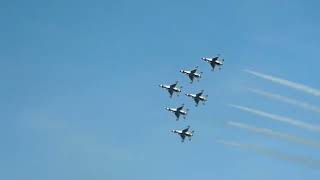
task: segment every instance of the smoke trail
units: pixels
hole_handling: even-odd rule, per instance
[[[260,73],[255,71],[249,70],[245,70],[243,71],[253,75],[261,78],[267,80],[292,88],[298,90],[303,91],[303,92],[311,94],[315,96],[320,96],[320,90],[314,88],[301,84],[297,83],[287,80],[276,77],[269,75]]]
[[[282,122],[305,129],[309,130],[314,131],[320,132],[320,126],[307,123],[306,123],[302,121],[287,117],[274,114],[269,113],[262,111],[246,107],[237,105],[229,105],[232,107],[243,111],[252,113],[263,117],[270,118],[270,119]]]
[[[320,161],[312,158],[300,156],[295,156],[289,155],[285,153],[281,152],[271,149],[252,144],[247,144],[236,142],[221,140],[217,140],[218,143],[237,148],[245,149],[253,151],[256,153],[268,156],[282,160],[284,160],[290,162],[297,163],[311,167],[316,168],[320,168]]]
[[[256,133],[265,135],[271,137],[285,140],[302,144],[312,146],[318,148],[320,148],[320,142],[310,140],[295,136],[279,132],[277,132],[271,129],[261,128],[254,127],[247,124],[230,121],[227,124],[231,126],[243,129]]]
[[[320,113],[320,107],[315,106],[298,100],[287,97],[281,95],[268,92],[262,90],[254,89],[249,88],[248,90],[253,93],[270,98],[293,105],[300,107],[304,109]]]

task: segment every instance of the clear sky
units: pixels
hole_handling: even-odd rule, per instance
[[[232,104],[250,107],[320,125],[320,114],[250,93],[246,88],[257,88],[302,100],[311,104],[320,105],[320,98],[263,80],[242,71],[248,69],[272,75],[319,88],[320,16],[318,1],[286,0],[259,0],[225,1],[203,0],[192,1],[116,0],[60,0],[54,1],[32,0],[27,1],[1,0],[0,5],[0,95],[0,170],[0,179],[23,180],[146,180],[185,179],[248,180],[252,179],[267,180],[273,179],[308,180],[318,180],[320,176],[320,167],[309,167],[304,164],[245,149],[228,146],[215,142],[220,139],[262,146],[295,157],[304,157],[320,160],[320,149],[265,136],[228,126],[227,121],[235,121],[315,140],[320,139],[320,133],[312,132],[235,109],[227,105]],[[171,83],[180,80],[184,92],[195,92],[202,89],[209,95],[208,104],[195,108],[192,100],[184,96],[168,99],[168,93],[157,86],[162,83]],[[219,53],[225,58],[225,65],[221,71],[211,72],[209,66],[199,59],[204,56],[212,56]],[[176,122],[174,115],[164,110],[166,106],[176,106],[183,103],[191,110],[187,119]],[[188,79],[178,71],[197,66],[204,72],[202,81],[190,85]],[[181,143],[179,137],[169,130],[183,128],[190,124],[195,133],[191,142]]]

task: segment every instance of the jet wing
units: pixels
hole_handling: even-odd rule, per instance
[[[215,62],[211,62],[213,63],[210,63],[212,67],[212,70],[216,69],[215,68],[215,64],[216,66]]]
[[[216,56],[212,58],[212,60],[213,62],[219,59],[219,56]]]
[[[190,126],[188,126],[188,127],[182,130],[182,132],[183,134],[187,132],[189,130]]]
[[[182,140],[183,143],[184,141],[186,136],[184,135],[186,134],[180,134],[180,136]]]
[[[199,98],[194,98],[194,101],[196,102],[197,106],[200,100]]]
[[[201,92],[196,94],[197,98],[198,97],[202,95],[204,91],[202,90]]]
[[[173,88],[177,86],[178,82],[173,83],[175,84],[170,85],[170,88]]]
[[[184,105],[182,105],[182,106],[177,108],[177,112],[181,111],[183,109]]]
[[[190,73],[192,74],[196,73],[197,69],[198,68],[191,70]]]
[[[177,118],[179,119],[180,115],[179,111],[177,111],[174,113],[176,117]]]
[[[168,89],[168,91],[170,95],[171,96],[172,96],[174,92],[173,89]]]
[[[189,78],[192,82],[194,79],[194,75],[193,74],[189,74]]]

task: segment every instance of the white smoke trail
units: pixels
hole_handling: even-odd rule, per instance
[[[318,148],[320,148],[320,142],[315,141],[287,134],[279,132],[277,132],[271,129],[261,128],[254,127],[247,124],[237,122],[229,121],[227,124],[230,126],[238,128],[243,129],[256,133],[264,135],[275,138],[286,140],[292,142],[298,143],[311,146]]]
[[[300,128],[306,129],[308,130],[320,132],[320,126],[307,123],[304,122],[299,120],[283,116],[277,115],[278,114],[273,114],[258,110],[242,106],[236,105],[229,105],[232,107],[243,111],[252,113],[263,117],[270,118],[270,119],[282,122],[284,122],[291,125],[296,126]]]
[[[294,156],[268,148],[252,144],[248,144],[236,142],[229,141],[223,140],[217,140],[217,142],[224,145],[233,147],[238,148],[250,150],[255,152],[256,153],[268,156],[282,160],[288,161],[290,162],[297,163],[308,166],[314,168],[320,168],[320,161],[312,158],[300,156]]]
[[[315,96],[320,96],[320,90],[314,88],[298,83],[293,82],[285,79],[283,79],[269,75],[260,73],[255,71],[249,70],[244,70],[244,72],[246,72],[260,78],[271,81],[275,83],[277,83],[294,89],[302,91],[306,93],[308,93]]]
[[[282,102],[297,106],[298,107],[303,108],[303,109],[312,111],[320,113],[320,107],[313,105],[294,99],[277,94],[272,93],[261,90],[256,89],[248,88],[249,91],[256,94],[270,98],[281,101]]]

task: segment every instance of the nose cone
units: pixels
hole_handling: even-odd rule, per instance
[[[169,111],[169,108],[165,107],[165,109]]]
[[[200,59],[205,60],[205,58],[203,57]]]
[[[181,73],[184,73],[184,70],[180,70]]]

